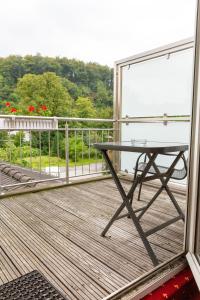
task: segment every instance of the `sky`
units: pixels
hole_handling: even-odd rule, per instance
[[[12,54],[23,55],[30,54],[34,55],[38,53],[45,56],[75,58],[87,62],[97,62],[101,64],[106,64],[112,67],[115,61],[123,58],[173,42],[193,36],[194,32],[196,0],[0,0],[1,5],[0,14],[0,56],[4,57]]]

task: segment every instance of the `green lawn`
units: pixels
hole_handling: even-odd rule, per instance
[[[23,164],[24,166],[27,162],[27,167],[32,167],[32,168],[37,170],[40,169],[40,162],[41,164],[41,169],[43,169],[47,167],[49,167],[49,163],[51,167],[56,166],[60,165],[58,166],[66,166],[66,162],[65,159],[57,158],[58,157],[41,156],[41,163],[40,161],[40,157],[38,156],[35,157],[32,157],[32,164],[30,158],[30,157],[23,158],[24,163]],[[85,158],[83,159],[79,159],[76,163],[77,166],[82,165],[87,165],[92,163],[101,162],[102,160],[98,158],[97,161],[95,158],[87,159],[89,158]],[[71,161],[69,163],[70,168],[71,166],[72,168],[75,164],[75,162]],[[18,159],[17,164],[21,165],[20,159],[19,161]]]

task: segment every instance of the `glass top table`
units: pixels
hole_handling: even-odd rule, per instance
[[[115,142],[95,143],[94,146],[98,149],[103,150],[115,150],[132,152],[151,153],[156,153],[154,152],[161,153],[176,152],[180,151],[184,151],[188,150],[188,144],[185,144],[173,142],[160,142],[156,141],[136,140],[131,140],[129,141]]]
[[[129,141],[115,142],[95,143],[94,146],[96,149],[100,150],[107,164],[122,199],[122,203],[118,208],[106,226],[100,236],[104,236],[112,225],[114,221],[128,216],[132,221],[139,234],[142,241],[151,259],[154,266],[158,265],[159,261],[148,239],[149,236],[166,227],[180,220],[185,221],[185,216],[168,185],[170,179],[179,160],[183,158],[184,152],[188,150],[189,146],[187,144],[168,142],[162,142],[142,140],[135,140],[133,139]],[[108,153],[108,150],[119,151],[137,152],[142,153],[141,155],[145,154],[148,160],[140,174],[135,173],[132,183],[128,192],[125,191],[118,175],[114,168],[111,157]],[[142,227],[140,220],[144,214],[152,205],[164,189],[166,193],[167,193],[177,212],[177,216],[155,227],[145,231]],[[160,180],[161,184],[157,191],[147,205],[136,210],[133,209],[133,197],[136,189],[140,184],[152,180]],[[161,173],[156,163],[156,159],[158,155],[172,155],[173,160],[164,173]],[[154,171],[154,175],[149,176],[149,172],[153,167]],[[123,214],[120,213],[126,208],[127,213]]]

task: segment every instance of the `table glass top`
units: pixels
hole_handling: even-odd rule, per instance
[[[129,141],[115,142],[98,143],[94,145],[96,148],[101,149],[106,149],[126,151],[159,151],[163,152],[176,151],[184,151],[188,150],[188,146],[189,145],[180,143],[172,142],[161,142],[157,141],[139,140],[135,140],[133,139]]]

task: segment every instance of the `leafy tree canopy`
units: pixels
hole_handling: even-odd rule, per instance
[[[20,98],[19,106],[23,115],[28,113],[52,116],[70,116],[72,104],[72,98],[62,84],[61,78],[54,73],[50,72],[46,72],[41,75],[27,74],[23,78],[19,79],[15,92]]]
[[[0,113],[16,113],[35,114],[65,116],[71,115],[70,106],[73,102],[73,108],[72,112],[74,117],[75,111],[76,101],[81,97],[90,99],[96,112],[96,116],[100,118],[104,115],[112,117],[113,79],[113,71],[107,66],[103,66],[96,63],[86,63],[73,59],[68,59],[64,57],[44,57],[39,54],[34,56],[28,55],[23,57],[14,55],[4,58],[0,58]],[[34,106],[43,105],[48,106],[48,110],[33,111],[27,111],[27,106]]]
[[[77,117],[82,118],[95,118],[96,116],[96,111],[93,104],[92,100],[88,98],[80,97],[76,100],[75,107],[75,111],[77,115]]]

